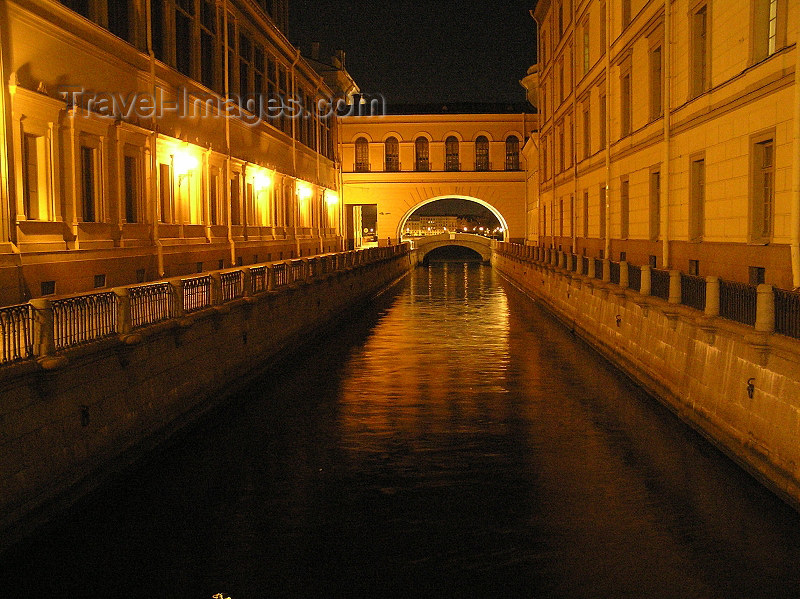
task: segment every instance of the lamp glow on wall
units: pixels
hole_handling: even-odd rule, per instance
[[[253,184],[255,192],[258,193],[265,191],[272,187],[273,181],[273,177],[271,173],[263,170],[260,170],[255,173],[253,180]]]
[[[300,200],[308,200],[312,195],[312,191],[311,187],[305,184],[298,184],[297,189],[297,195]]]
[[[175,173],[179,178],[179,182],[186,176],[191,175],[192,171],[198,167],[199,163],[198,159],[191,151],[186,148],[180,148],[173,156],[173,165]]]
[[[339,198],[337,193],[330,190],[325,190],[325,201],[328,206],[333,206],[338,204]]]

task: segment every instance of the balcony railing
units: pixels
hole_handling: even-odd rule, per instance
[[[223,301],[230,301],[234,299],[242,297],[244,293],[244,280],[243,273],[240,269],[236,271],[224,272],[220,274],[221,290]]]
[[[774,289],[775,313],[775,331],[781,334],[796,338],[800,338],[800,293],[781,289]]]
[[[0,308],[0,334],[2,334],[2,355],[0,355],[0,362],[7,363],[28,358],[33,355],[33,313],[30,304],[23,304]]]
[[[669,300],[670,278],[670,274],[668,270],[651,269],[651,295],[665,300]]]
[[[628,264],[628,268],[629,288],[640,293],[641,289],[641,285],[642,271],[640,266]]]
[[[757,293],[757,287],[749,284],[720,280],[720,316],[738,322],[752,326],[755,325],[756,317]]]
[[[183,286],[183,307],[185,313],[190,313],[211,306],[211,277],[207,275],[182,280]]]
[[[610,282],[619,285],[620,281],[620,264],[617,262],[610,262]]]
[[[131,321],[132,328],[142,327],[173,318],[175,314],[174,301],[175,294],[173,286],[169,283],[163,282],[132,287],[128,289],[130,301]]]
[[[705,278],[681,273],[681,303],[701,311],[705,310],[706,304],[706,282]]]
[[[52,306],[54,321],[54,343],[56,351],[113,335],[117,332],[117,295],[111,291],[93,294],[52,300]]]
[[[268,288],[268,274],[266,266],[256,266],[250,268],[251,289],[253,293],[260,293],[266,291]]]

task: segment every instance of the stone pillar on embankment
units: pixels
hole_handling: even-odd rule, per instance
[[[539,263],[533,277],[528,264],[495,251],[491,262],[500,272],[631,377],[792,505],[800,509],[800,341],[773,333],[775,320],[771,286],[759,286],[756,324],[751,327],[719,317],[719,279],[707,277],[705,312],[680,305],[680,272],[671,273],[669,301],[650,295],[650,269],[642,267],[642,293],[574,273],[566,274]]]

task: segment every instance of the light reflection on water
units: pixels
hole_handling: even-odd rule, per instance
[[[393,596],[774,598],[799,596],[800,518],[567,333],[487,266],[449,263],[415,270],[392,294],[303,352],[304,358],[292,366],[263,375],[237,405],[226,408],[166,452],[90,498],[59,525],[0,563],[0,583],[18,596],[135,597],[208,597],[220,591],[234,599],[256,597]]]

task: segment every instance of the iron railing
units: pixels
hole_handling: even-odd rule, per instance
[[[582,257],[581,258],[581,269],[580,273],[583,275],[588,275],[589,271],[589,258],[584,256]]]
[[[665,300],[669,300],[670,280],[670,273],[668,270],[654,269],[651,268],[651,295]]]
[[[56,351],[107,337],[117,332],[117,296],[112,292],[103,292],[89,295],[78,296],[53,300],[52,305],[54,321],[54,342]]]
[[[595,270],[595,278],[601,280],[603,279],[603,259],[594,258]]]
[[[244,294],[244,280],[243,273],[240,269],[236,271],[224,272],[220,274],[220,277],[222,300],[226,302],[242,297]]]
[[[208,274],[204,276],[196,277],[187,279],[183,279],[183,308],[185,313],[190,313],[211,306],[211,278]]]
[[[304,280],[305,276],[305,263],[301,260],[296,260],[290,262],[290,282],[293,283]]]
[[[641,289],[641,273],[642,271],[640,266],[628,264],[628,284],[629,288],[640,293]]]
[[[800,338],[800,293],[776,288],[773,290],[774,294],[775,310],[775,332],[795,338]]]
[[[272,264],[273,288],[278,288],[284,286],[288,284],[288,279],[287,272],[286,263]]]
[[[738,322],[754,326],[756,321],[757,287],[749,284],[720,280],[720,296],[719,300],[720,316]]]
[[[610,262],[610,282],[619,285],[620,283],[620,263],[616,262]]]
[[[706,282],[705,278],[681,273],[681,304],[703,311],[706,306]]]
[[[173,287],[170,283],[163,282],[133,287],[128,289],[131,317],[131,327],[136,328],[167,320],[174,317],[175,312],[174,305],[175,294]]]
[[[267,270],[265,265],[252,267],[250,269],[251,293],[262,293],[268,289]]]
[[[33,355],[33,311],[30,304],[23,304],[0,308],[0,333],[2,337],[2,354],[0,354],[0,362],[7,363],[28,358]]]

